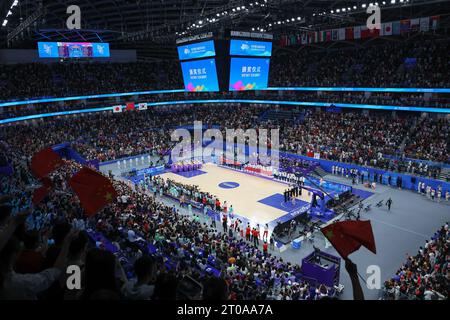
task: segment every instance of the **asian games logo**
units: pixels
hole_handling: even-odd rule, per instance
[[[103,45],[97,45],[97,49],[99,53],[100,54],[104,54],[104,49]]]
[[[241,45],[241,50],[246,51],[247,49],[248,51],[250,47],[249,46],[249,45],[244,43],[244,44]]]
[[[44,49],[44,50],[47,55],[51,55],[52,51],[52,47],[46,44],[43,45]]]

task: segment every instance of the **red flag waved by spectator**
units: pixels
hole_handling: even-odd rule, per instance
[[[63,165],[64,163],[63,159],[54,151],[50,148],[46,148],[38,152],[32,157],[30,169],[37,178],[42,178],[46,176],[54,171]]]
[[[53,184],[50,178],[46,177],[45,176],[42,180],[42,186],[34,190],[34,191],[32,199],[32,203],[35,205],[39,203],[50,193],[53,188]]]
[[[117,198],[117,193],[110,180],[98,172],[86,167],[84,167],[69,180],[69,184],[79,198],[81,205],[85,210],[88,216],[93,216],[107,205],[112,202]]]
[[[370,221],[342,221],[340,222],[336,222],[321,229],[322,232],[341,256],[342,258],[347,259],[348,255],[358,250],[362,245],[374,253],[376,253],[376,248],[372,229]]]

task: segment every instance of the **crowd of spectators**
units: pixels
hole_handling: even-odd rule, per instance
[[[448,300],[450,293],[450,289],[449,285],[450,281],[449,248],[450,243],[448,222],[436,232],[432,238],[426,241],[423,247],[420,247],[416,255],[409,255],[406,261],[391,279],[385,282],[383,290],[385,299],[398,300]]]
[[[183,87],[182,82],[181,69],[177,61],[160,61],[148,63],[50,63],[21,64],[11,65],[0,65],[0,100],[27,99],[42,97],[59,97],[137,91],[156,89],[178,89]]]
[[[449,162],[449,147],[448,142],[450,138],[450,126],[448,121],[444,118],[437,120],[432,120],[424,118],[417,123],[411,135],[408,135],[405,150],[405,155],[409,157],[442,162]]]
[[[408,87],[444,88],[449,85],[446,76],[449,72],[449,62],[446,58],[450,45],[448,41],[437,39],[425,39],[418,37],[405,42],[377,42],[367,46],[356,47],[321,49],[311,47],[294,54],[277,54],[272,58],[269,78],[271,87],[290,86],[317,86],[330,87],[334,86],[365,87]],[[7,65],[0,65],[0,100],[27,99],[41,97],[59,97],[133,91],[145,91],[155,89],[182,89],[183,83],[179,61],[169,61],[146,63],[46,63]],[[403,103],[436,106],[445,105],[448,99],[424,99],[420,96],[392,99],[388,94],[378,100],[383,104],[389,100],[394,104]],[[368,99],[371,103],[377,101],[373,98],[355,97],[343,97],[347,101],[359,101]]]
[[[313,285],[301,278],[300,266],[287,262],[236,234],[225,233],[213,225],[164,202],[159,196],[117,180],[113,181],[118,196],[117,200],[93,217],[86,217],[77,199],[69,190],[66,182],[81,166],[71,160],[49,176],[55,188],[40,204],[28,207],[31,191],[38,184],[28,170],[31,155],[39,149],[39,144],[20,149],[31,151],[27,155],[5,142],[1,143],[1,154],[15,169],[11,176],[3,176],[0,181],[0,298],[5,299],[28,299],[55,300],[70,299],[93,300],[143,299],[166,300],[187,298],[192,299],[216,300],[220,299],[241,300],[247,299],[292,300],[318,299],[332,295],[335,289],[321,285]],[[66,286],[67,276],[64,271],[68,265],[77,265],[83,272],[81,290],[69,290]],[[197,283],[203,290],[183,290],[186,281]],[[164,187],[166,183],[154,178],[155,186]]]
[[[116,101],[97,99],[83,102],[77,101],[68,101],[63,104],[59,103],[48,103],[8,107],[4,107],[0,113],[0,120],[16,117],[74,110],[80,110],[88,108],[97,108],[105,106],[124,105],[131,100],[137,104],[141,102],[150,103],[154,102],[185,101],[202,99],[206,100],[211,99],[236,99],[259,100],[263,97],[264,100],[287,101],[314,102],[321,102],[335,105],[340,103],[357,104],[416,107],[445,108],[450,107],[450,99],[441,95],[432,96],[426,99],[423,94],[397,93],[372,93],[368,95],[364,93],[353,92],[349,93],[341,92],[303,92],[299,91],[285,92],[281,95],[277,92],[271,91],[264,91],[266,92],[256,94],[252,92],[241,93],[237,96],[231,93],[223,93],[212,95],[207,93],[185,96],[184,92],[180,93],[165,94],[160,96],[154,95],[140,96],[136,99],[132,98],[121,98],[120,102]]]
[[[98,113],[43,120],[38,125],[24,124],[3,127],[3,137],[19,148],[68,142],[87,159],[105,161],[143,154],[165,156],[177,141],[171,141],[171,134],[174,128],[181,126],[192,126],[195,121],[201,121],[206,128],[214,126],[223,130],[224,138],[226,128],[233,129],[263,128],[267,129],[280,128],[280,150],[311,156],[321,154],[319,158],[382,168],[388,170],[406,172],[438,178],[440,173],[440,166],[412,161],[409,158],[449,163],[448,148],[449,123],[447,118],[421,118],[416,115],[402,114],[395,116],[385,112],[368,112],[360,111],[328,112],[324,110],[303,109],[298,111],[299,118],[293,119],[265,119],[261,117],[273,106],[263,105],[206,105],[180,105],[151,108],[151,110],[119,113]]]
[[[403,42],[387,42],[358,47],[331,49],[325,51],[312,47],[300,51],[295,55],[288,54],[275,56],[271,64],[270,86],[322,86],[326,87],[337,86],[364,87],[449,87],[445,76],[449,70],[449,61],[445,57],[450,45],[450,42],[444,40],[424,39],[419,37],[411,41]]]

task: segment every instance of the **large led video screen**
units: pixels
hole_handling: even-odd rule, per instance
[[[198,43],[185,45],[178,47],[178,54],[180,60],[185,60],[201,58],[212,57],[216,55],[213,39],[208,41]]]
[[[75,42],[38,42],[38,50],[40,58],[103,58],[110,57],[110,49],[108,43]]]
[[[230,75],[229,90],[232,91],[259,90],[263,90],[267,88],[270,63],[270,59],[252,58],[231,58]]]
[[[203,60],[198,60],[185,62],[181,62],[184,83],[186,91],[193,92],[219,91],[219,87],[217,74],[216,67],[215,59],[207,59]]]
[[[249,56],[270,57],[272,53],[272,42],[266,42],[246,40],[234,40],[232,39],[230,43],[230,55]]]

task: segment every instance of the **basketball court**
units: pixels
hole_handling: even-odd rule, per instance
[[[270,179],[218,166],[210,163],[203,166],[201,170],[186,172],[174,173],[170,172],[162,174],[159,176],[184,184],[198,186],[201,191],[208,192],[219,198],[222,204],[227,201],[228,206],[233,205],[235,214],[249,220],[254,224],[258,223],[262,225],[266,223],[272,224],[284,218],[289,218],[290,214],[300,210],[304,207],[309,207],[312,198],[312,194],[304,190],[302,195],[296,198],[295,203],[289,202],[285,203],[283,193],[288,188],[287,184]]]

